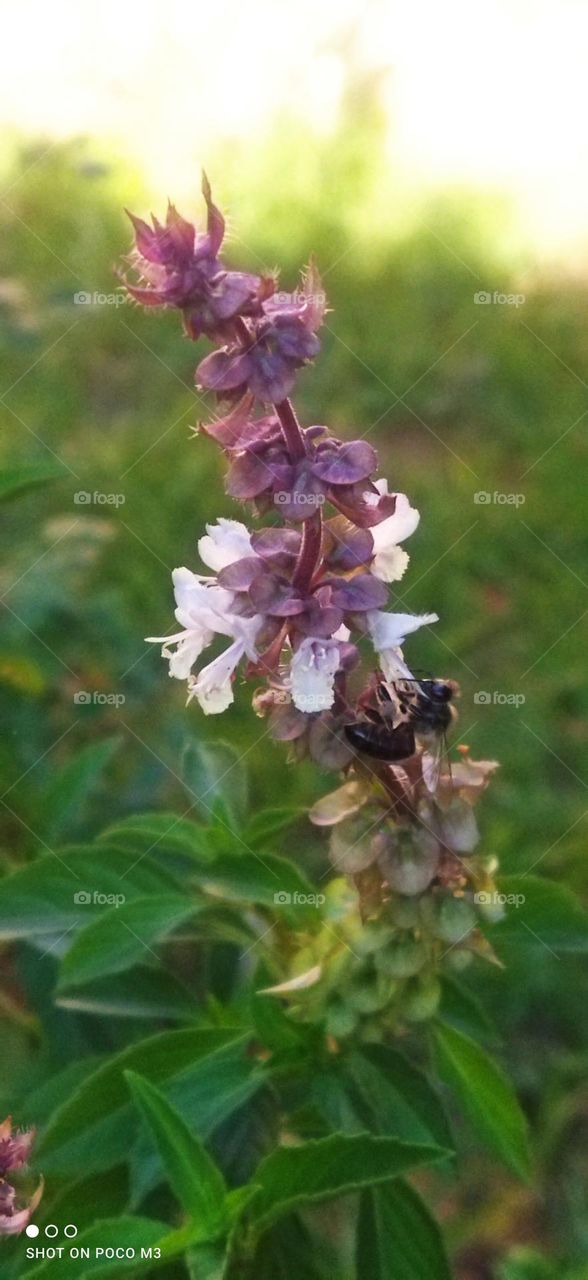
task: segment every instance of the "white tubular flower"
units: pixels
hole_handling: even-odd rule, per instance
[[[234,520],[220,518],[216,524],[210,524],[206,525],[207,533],[198,540],[198,550],[202,561],[216,573],[238,560],[253,555],[249,532],[244,524]]]
[[[245,651],[245,641],[240,639],[229,646],[224,652],[205,667],[196,677],[192,676],[189,680],[189,702],[194,696],[205,714],[219,714],[226,710],[234,700],[232,685],[232,676]]]
[[[418,525],[420,518],[419,512],[411,506],[406,495],[400,493],[396,495],[396,508],[393,514],[379,524],[372,527],[370,531],[374,542],[374,558],[370,570],[376,577],[385,582],[399,581],[403,576],[409,563],[409,556],[398,544],[402,542],[414,532]],[[387,480],[378,480],[376,486],[382,495],[388,492]]]
[[[290,688],[293,702],[297,709],[310,714],[329,709],[334,702],[334,678],[340,664],[339,643],[334,639],[318,639],[306,637],[293,655],[290,670]]]
[[[176,602],[175,616],[184,629],[170,636],[148,637],[148,642],[162,643],[162,656],[169,660],[169,676],[189,681],[190,696],[196,696],[207,713],[222,711],[233,699],[230,687],[230,678],[239,660],[246,654],[254,661],[257,655],[253,642],[263,620],[260,614],[248,619],[233,613],[234,594],[218,585],[214,579],[205,579],[183,567],[175,570],[172,575]],[[225,635],[235,642],[197,677],[190,676],[194,664],[202,652],[213,640],[216,634]]]
[[[412,678],[411,673],[402,658],[401,648],[407,635],[412,633],[423,625],[438,622],[438,615],[434,614],[415,615],[377,611],[371,611],[366,614],[369,633],[378,655],[382,671],[386,679]]]
[[[252,661],[258,657],[253,643],[263,619],[259,614],[251,618],[244,618],[234,615],[231,620],[233,629],[234,641],[225,651],[205,667],[196,677],[192,676],[189,680],[189,701],[195,696],[205,714],[218,714],[227,709],[234,700],[232,685],[232,677],[236,668],[242,657],[246,654]]]

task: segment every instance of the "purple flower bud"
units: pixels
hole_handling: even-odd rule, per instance
[[[196,375],[200,387],[220,393],[248,389],[263,403],[279,403],[287,398],[293,388],[296,370],[319,352],[320,344],[315,332],[324,315],[324,294],[322,303],[318,303],[320,281],[315,268],[304,277],[302,290],[286,300],[280,293],[261,302],[261,313],[251,318],[246,328],[246,336],[240,333],[238,342],[208,356],[199,364]]]
[[[313,467],[315,474],[327,483],[334,485],[351,485],[368,478],[377,469],[378,461],[376,452],[367,442],[360,440],[344,443],[334,440],[330,440],[324,444],[318,446],[316,458]]]
[[[325,539],[324,555],[328,568],[345,571],[354,569],[366,564],[372,559],[374,552],[374,540],[369,530],[358,528],[342,516],[338,516],[326,522],[324,527]]]
[[[199,232],[169,204],[164,226],[153,215],[151,227],[141,218],[129,213],[135,233],[135,248],[127,260],[139,276],[139,284],[132,284],[122,277],[127,290],[136,301],[145,306],[177,307],[183,312],[185,332],[194,340],[203,334],[223,339],[226,335],[226,324],[238,315],[261,310],[262,302],[274,289],[274,282],[251,274],[225,270],[217,256],[224,237],[224,219],[212,202],[208,180],[203,176],[203,192],[208,212],[206,232]]]
[[[361,573],[349,579],[331,579],[333,603],[347,612],[357,613],[381,608],[387,602],[388,594],[385,584],[368,573]]]
[[[334,505],[350,520],[360,528],[364,529],[374,527],[394,513],[396,502],[395,494],[387,494],[381,495],[371,481],[360,481],[355,484],[349,485],[340,485],[332,489],[332,500]]]

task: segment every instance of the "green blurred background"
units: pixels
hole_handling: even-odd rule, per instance
[[[218,139],[205,156],[216,199],[231,213],[229,255],[241,268],[280,267],[284,287],[292,287],[311,250],[316,253],[330,303],[321,356],[299,379],[298,405],[304,422],[327,422],[341,436],[366,435],[379,451],[383,473],[421,509],[421,524],[410,544],[411,564],[395,598],[404,610],[437,610],[441,621],[406,646],[410,664],[461,683],[459,734],[477,758],[498,758],[502,767],[480,810],[484,848],[497,854],[504,869],[548,874],[588,896],[584,850],[588,805],[586,506],[588,379],[587,283],[583,268],[562,270],[514,235],[508,201],[461,187],[397,206],[378,85],[351,70],[330,135],[310,138],[290,112],[247,142]],[[191,738],[230,740],[246,753],[254,804],[307,803],[331,785],[330,776],[305,765],[292,768],[252,714],[246,688],[223,718],[204,720],[143,638],[172,626],[170,571],[178,563],[196,567],[196,541],[207,520],[241,513],[223,493],[220,457],[212,442],[189,431],[207,412],[193,385],[194,362],[206,349],[183,340],[176,317],[111,302],[76,304],[77,292],[114,296],[113,265],[130,245],[123,205],[144,214],[154,191],[132,155],[109,164],[101,140],[29,138],[15,144],[4,166],[0,248],[2,466],[54,464],[55,481],[3,508],[1,684],[3,707],[1,841],[8,867],[61,839],[91,835],[120,815],[153,807],[184,812],[192,802],[180,780],[182,749]],[[588,1228],[585,1203],[588,1021],[584,972],[540,944],[517,974],[477,973],[474,987],[499,1022],[509,1067],[540,1132],[542,1177],[538,1197],[515,1187],[473,1155],[457,1204],[447,1204],[464,1280],[485,1275],[488,1256],[526,1246],[561,1262],[510,1260],[506,1280],[546,1280],[587,1258]],[[475,303],[479,291],[524,295],[524,303]],[[74,501],[79,492],[123,495],[120,504]],[[119,703],[75,701],[78,691],[116,696]],[[182,213],[198,213],[197,174]],[[308,837],[302,824],[294,840],[296,852]],[[21,1066],[16,1039],[12,1071]]]

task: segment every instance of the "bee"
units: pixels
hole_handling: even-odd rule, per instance
[[[446,733],[453,719],[452,700],[454,689],[449,683],[436,679],[411,679],[398,680],[390,683],[379,680],[374,689],[372,703],[363,707],[361,717],[345,726],[345,734],[350,744],[358,753],[390,763],[407,759],[415,753],[417,736],[429,741],[438,755]]]

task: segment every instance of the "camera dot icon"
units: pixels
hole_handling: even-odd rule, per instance
[[[477,305],[489,305],[492,301],[492,294],[488,291],[483,290],[477,291],[474,295],[474,303]]]
[[[274,903],[277,905],[290,905],[292,901],[292,897],[291,893],[284,891],[279,891],[274,894]]]
[[[75,705],[85,705],[89,704],[92,700],[91,694],[87,691],[81,690],[74,693],[73,701]]]
[[[492,701],[492,695],[487,691],[481,691],[475,692],[473,699],[474,704],[479,705],[489,705]]]
[[[92,896],[90,892],[81,890],[75,893],[73,898],[74,904],[79,905],[89,905],[92,901]]]

